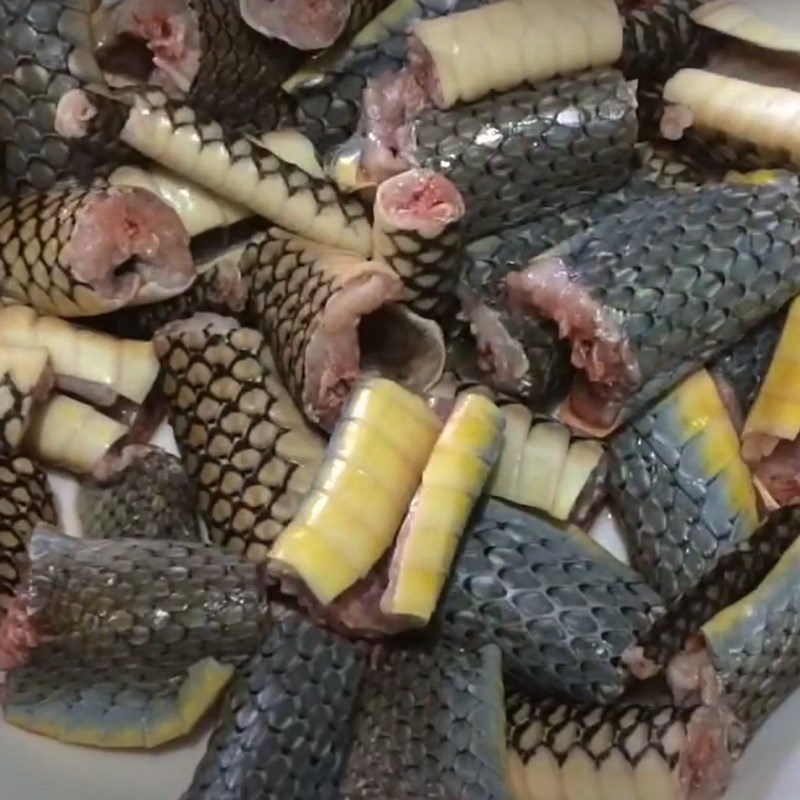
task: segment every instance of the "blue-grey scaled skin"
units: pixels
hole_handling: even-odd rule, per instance
[[[800,290],[800,206],[797,179],[783,172],[772,184],[754,187],[710,183],[693,191],[658,194],[635,202],[619,214],[603,220],[586,233],[573,237],[532,262],[527,270],[533,276],[541,268],[562,270],[571,287],[597,306],[598,314],[615,329],[617,351],[629,365],[605,383],[586,383],[599,417],[590,424],[612,427],[635,415],[678,382],[725,351],[748,332],[787,304]],[[569,313],[567,304],[548,303],[542,314]]]
[[[236,673],[224,704],[222,717],[196,770],[190,788],[182,795],[182,800],[290,800],[304,798],[319,800],[337,800],[339,782],[366,657],[366,650],[360,645],[317,627],[302,614],[292,611],[277,611],[278,618],[256,654]]]
[[[492,645],[465,651],[444,642],[429,647],[388,650],[382,663],[366,672],[354,728],[353,739],[342,783],[341,800],[450,800],[513,800],[506,773],[505,714],[500,651]]]
[[[441,604],[441,624],[444,635],[457,643],[493,642],[502,649],[505,675],[528,690],[580,701],[610,702],[621,696],[630,678],[623,659],[664,612],[663,602],[641,577],[576,528],[557,527],[543,517],[493,499],[478,509],[467,531]]]
[[[458,189],[466,203],[465,231],[473,238],[586,202],[602,193],[616,191],[628,180],[634,165],[634,147],[638,132],[635,95],[621,73],[614,70],[592,70],[495,95],[476,102],[445,110],[427,109],[409,122],[409,139],[413,144],[406,155],[415,165],[444,174]]]

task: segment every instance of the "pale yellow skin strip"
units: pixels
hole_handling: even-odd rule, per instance
[[[60,467],[78,474],[89,473],[112,445],[128,433],[128,427],[100,413],[90,406],[63,395],[56,395],[35,413],[24,442],[31,456],[54,467]]]
[[[567,520],[581,492],[603,456],[603,448],[598,442],[587,440],[581,440],[575,442],[570,446],[558,485],[551,512],[553,517],[560,520]]]
[[[136,403],[142,403],[149,393],[159,372],[159,364],[151,342],[115,338],[109,335],[75,326],[56,317],[40,316],[31,308],[23,306],[11,306],[0,310],[0,345],[22,346],[31,345],[45,348],[49,353],[54,373],[58,376],[79,379],[101,386]]]
[[[742,40],[763,48],[778,51],[800,53],[800,35],[792,29],[791,25],[780,27],[770,20],[759,15],[757,8],[735,0],[713,0],[698,7],[692,14],[693,20],[697,23],[737,39]]]
[[[26,393],[31,392],[42,379],[44,374],[50,367],[50,357],[46,348],[31,346],[11,346],[3,344],[0,347],[0,374],[9,374],[19,390]]]
[[[249,216],[251,212],[247,209],[218,196],[201,186],[185,179],[160,167],[154,167],[146,170],[130,166],[123,166],[116,169],[109,178],[111,186],[125,186],[142,188],[152,192],[171,207],[177,213],[190,236],[194,236],[212,229],[229,226]]]
[[[743,435],[743,439],[756,435],[791,441],[795,440],[800,433],[800,355],[797,348],[797,342],[800,335],[800,300],[795,299],[792,303],[778,344],[763,383],[746,420]]]
[[[522,461],[523,450],[530,430],[532,419],[532,413],[524,406],[520,404],[513,404],[503,407],[502,412],[505,420],[504,439],[502,450],[488,487],[488,491],[491,495],[505,499],[514,501],[516,497],[517,478]]]
[[[416,23],[411,29],[431,55],[439,82],[442,107],[449,107],[457,103],[474,101],[493,91],[505,91],[524,82],[536,82],[561,74],[613,64],[622,54],[622,21],[614,0],[563,0],[556,4],[549,0],[500,0],[478,8]]]
[[[691,110],[692,123],[698,130],[724,134],[774,153],[783,153],[788,161],[800,165],[800,93],[788,89],[765,86],[696,69],[682,69],[666,83],[663,96],[667,102]]]

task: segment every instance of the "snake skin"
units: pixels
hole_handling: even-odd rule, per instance
[[[362,647],[316,626],[301,614],[290,612],[275,622],[257,654],[238,670],[225,703],[222,717],[196,770],[190,787],[182,796],[182,800],[286,800],[290,798],[313,798],[317,800],[337,800],[339,782],[359,687],[365,664],[365,653]]]
[[[372,20],[382,12],[394,0],[353,0],[349,16],[339,37],[338,41],[343,42],[348,42]]]
[[[654,663],[664,666],[704,622],[754,589],[775,565],[790,545],[797,539],[800,528],[800,509],[791,507],[773,511],[759,529],[746,540],[739,543],[736,549],[720,557],[713,569],[702,576],[695,586],[670,602],[667,613],[655,622],[650,631],[642,637],[641,644],[644,655]]]
[[[20,567],[25,563],[27,543],[34,528],[39,522],[55,524],[57,520],[54,501],[45,473],[31,459],[20,457],[0,458],[0,511],[2,518],[0,525],[0,604],[6,596],[12,595],[21,577]]]
[[[757,525],[754,491],[740,503],[731,497],[730,471],[733,466],[749,474],[741,459],[714,462],[715,470],[710,473],[707,467],[707,452],[719,452],[721,443],[738,442],[733,426],[705,425],[697,420],[683,425],[677,405],[681,401],[672,394],[626,426],[611,439],[609,450],[611,461],[611,507],[624,529],[633,566],[668,603],[695,585],[704,574],[714,569],[721,556],[734,550],[752,534]],[[717,423],[728,418],[719,399]]]
[[[800,684],[800,549],[800,544],[796,540],[755,591],[711,620],[701,629],[705,643],[724,691],[724,701],[751,735],[765,720]]]
[[[467,211],[464,224],[472,238],[526,222],[539,215],[559,211],[621,187],[629,177],[633,166],[633,148],[637,138],[636,99],[619,71],[599,70],[543,82],[534,87],[518,89],[450,110],[428,109],[409,122],[410,141],[414,142],[410,158],[418,166],[441,173],[454,183],[466,201]],[[493,131],[492,137],[487,139],[486,130]]]
[[[780,313],[768,319],[739,340],[735,345],[710,364],[710,368],[718,375],[724,379],[733,390],[742,411],[746,414],[755,400],[771,362],[780,337],[785,319],[785,313]]]
[[[619,420],[633,416],[688,375],[716,357],[800,292],[800,210],[795,177],[783,176],[770,185],[753,188],[714,183],[691,192],[663,193],[643,199],[553,249],[541,259],[560,259],[564,264],[570,281],[596,303],[603,318],[612,320],[639,371],[629,385],[614,387],[614,401],[621,405]]]
[[[56,105],[63,94],[87,82],[100,80],[99,69],[91,52],[90,14],[94,4],[91,0],[5,0],[0,6],[0,188],[4,187],[6,192],[15,192],[27,184],[43,192],[65,177],[74,175],[88,181],[97,163],[91,156],[74,148],[54,131]]]
[[[269,349],[260,333],[214,315],[199,315],[175,327],[169,326],[154,337],[154,345],[165,372],[163,390],[169,402],[169,417],[187,472],[198,485],[200,510],[212,541],[257,562],[266,560],[269,545],[295,514],[322,461],[325,447],[320,437],[308,428],[276,376]]]
[[[157,447],[144,446],[136,452],[131,463],[108,484],[100,485],[85,483],[79,489],[78,506],[84,537],[91,539],[141,538],[180,541],[200,541],[200,533],[197,514],[197,488],[186,472],[179,458]]]
[[[451,12],[454,6],[453,0],[416,0],[403,17],[386,25],[381,39],[361,45],[352,45],[337,57],[326,63],[324,55],[318,68],[321,74],[317,74],[317,64],[309,64],[313,76],[301,81],[292,90],[297,100],[297,117],[304,133],[324,152],[341,143],[356,132],[362,109],[362,97],[368,79],[404,67],[407,55],[408,26],[415,20],[439,17]],[[456,10],[465,10],[480,4],[480,0],[458,0],[455,5]]]
[[[253,652],[266,628],[268,611],[265,589],[257,567],[234,555],[196,543],[143,540],[83,540],[59,535],[42,526],[33,532],[28,549],[30,566],[22,585],[30,622],[37,630],[48,632],[47,639],[32,650],[30,664],[89,665],[110,669],[155,666],[183,669],[208,655],[226,663],[239,660]]]
[[[431,650],[392,650],[381,665],[365,674],[352,747],[346,766],[341,795],[343,800],[444,800],[457,797],[461,800],[512,800],[505,772],[505,723],[500,652],[491,645],[469,652],[461,651],[444,643]]]
[[[502,649],[506,674],[529,690],[576,700],[608,703],[621,696],[629,677],[622,659],[665,611],[661,600],[636,573],[576,529],[556,527],[546,519],[492,499],[476,514],[442,600],[442,625],[445,635],[459,643],[494,642]]]
[[[18,385],[12,373],[7,371],[0,376],[0,459],[7,459],[13,456],[18,451],[24,435],[29,425],[34,404],[34,398],[31,392],[25,390]]]

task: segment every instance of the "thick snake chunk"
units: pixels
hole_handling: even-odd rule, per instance
[[[41,522],[55,524],[57,520],[54,501],[45,472],[27,457],[17,456],[8,458],[0,458],[0,503],[3,509],[0,525],[0,605],[5,606],[20,580],[27,560],[26,550],[30,535],[36,525]]]
[[[622,187],[633,169],[633,147],[638,133],[635,94],[620,72],[613,70],[595,70],[518,89],[446,110],[412,107],[398,113],[393,93],[384,94],[383,84],[372,84],[365,94],[365,140],[363,170],[378,180],[413,165],[442,174],[452,182],[464,198],[467,207],[466,230],[472,238],[524,222],[548,212],[556,212]]]
[[[22,2],[5,2],[0,9],[0,61],[4,81],[0,87],[0,185],[6,192],[13,193],[27,186],[42,191],[48,190],[58,181],[72,176],[89,181],[98,167],[102,168],[113,151],[104,153],[102,158],[96,158],[74,147],[72,143],[56,133],[55,120],[58,101],[68,91],[100,79],[101,75],[92,53],[91,0],[71,0],[67,2],[42,2],[38,0],[22,0]]]
[[[83,540],[60,535],[44,524],[37,526],[29,541],[27,570],[7,614],[0,625],[0,664],[11,671],[26,664],[104,668],[111,677],[116,671],[143,668],[186,669],[201,658],[210,657],[234,664],[252,654],[266,629],[268,614],[265,587],[258,568],[233,554],[199,544],[137,539]]]
[[[475,516],[442,601],[442,626],[445,635],[460,643],[483,641],[496,643],[503,652],[504,670],[511,679],[530,690],[582,701],[608,703],[620,697],[630,680],[628,664],[639,640],[665,611],[661,598],[634,572],[577,529],[556,527],[551,521],[493,499]]]
[[[402,305],[403,285],[399,275],[385,264],[297,238],[279,229],[270,229],[268,233],[254,237],[247,249],[243,269],[252,276],[251,315],[268,338],[281,374],[293,398],[309,419],[331,430],[360,372],[373,373],[395,380],[412,390],[423,391],[438,381],[444,366],[445,352],[442,331],[435,322],[421,318]]]
[[[341,197],[332,183],[326,180],[309,141],[296,132],[277,132],[256,138],[237,135],[216,122],[202,123],[191,108],[172,101],[161,91],[137,92],[126,98],[131,106],[89,90],[77,90],[61,99],[59,111],[64,126],[70,118],[70,106],[80,106],[81,114],[72,132],[77,141],[97,133],[96,126],[104,126],[103,137],[119,139],[163,166],[226,199],[245,207],[275,223],[310,239],[365,255],[371,253],[371,228],[364,205],[357,199]]]
[[[304,54],[280,42],[268,42],[245,23],[234,3],[223,0],[124,0],[112,7],[99,9],[93,16],[96,57],[108,83],[114,87],[144,85],[163,88],[172,98],[183,100],[205,121],[216,119],[233,127],[252,126],[259,131],[273,130],[292,121],[293,102],[280,91],[280,85],[302,62]]]
[[[276,620],[257,653],[237,671],[224,704],[222,717],[196,770],[190,787],[182,796],[182,800],[242,800],[256,796],[263,800],[307,797],[316,800],[337,800],[340,776],[350,736],[352,719],[365,662],[365,650],[358,645],[317,627],[299,613],[286,611]]]
[[[341,792],[342,800],[440,800],[447,797],[457,797],[463,800],[511,800],[512,795],[506,772],[504,702],[500,652],[492,644],[466,652],[444,642],[429,649],[392,649],[378,666],[366,672],[356,719],[352,748],[346,765]]]
[[[130,305],[139,305],[179,294],[190,286],[195,276],[187,232],[173,210],[151,193],[137,188],[114,188],[98,183],[86,188],[68,182],[44,192],[26,191],[0,201],[0,295],[31,307],[42,313],[66,317],[90,316]]]
[[[188,320],[172,323],[157,333],[153,341],[164,370],[163,390],[169,402],[169,416],[188,474],[198,485],[200,510],[213,542],[257,562],[265,561],[269,546],[295,514],[322,461],[325,446],[321,438],[308,427],[278,379],[269,349],[260,333],[240,326],[234,319],[199,313]]]
[[[661,702],[639,705],[629,701],[615,706],[565,705],[556,700],[526,700],[516,694],[508,701],[509,744],[518,761],[523,784],[532,798],[549,797],[590,798],[594,800],[645,800],[656,797],[660,800],[718,800],[730,781],[733,760],[740,752],[740,730],[729,716],[715,708],[701,705],[683,708]]]
[[[559,408],[558,416],[579,432],[604,436],[686,376],[723,352],[751,329],[784,306],[800,289],[800,209],[796,201],[796,181],[783,173],[771,183],[755,186],[712,184],[690,192],[664,193],[644,199],[532,261],[526,271],[510,274],[506,280],[511,305],[559,323],[561,337],[570,343],[573,365],[579,370],[569,395]]]
[[[200,541],[200,533],[197,513],[198,495],[196,484],[190,478],[179,458],[154,446],[131,445],[124,448],[113,463],[113,472],[103,476],[103,482],[86,482],[79,488],[78,509],[84,537],[95,539],[141,538],[180,541]]]
[[[759,520],[753,477],[740,454],[739,437],[710,374],[702,370],[681,383],[661,401],[614,436],[610,442],[612,507],[622,521],[631,547],[631,563],[668,603],[694,586],[704,573],[713,570],[721,556],[732,551],[756,530]]]

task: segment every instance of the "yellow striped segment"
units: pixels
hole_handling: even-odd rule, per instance
[[[320,602],[327,604],[367,574],[391,544],[420,480],[425,465],[442,428],[442,423],[421,398],[388,380],[375,378],[356,389],[331,441],[325,462],[310,492],[293,520],[276,541],[270,554],[272,570],[299,576]]]
[[[664,402],[671,407],[679,427],[681,441],[693,440],[693,444],[700,459],[700,466],[705,476],[716,476],[730,509],[750,521],[750,531],[754,530],[758,519],[755,490],[749,469],[741,458],[738,436],[713,380],[707,371],[702,370],[689,377],[670,394]]]
[[[390,584],[381,601],[381,607],[384,613],[407,616],[422,625],[427,624],[434,610],[451,565],[459,539],[467,523],[474,504],[480,495],[499,453],[502,441],[504,417],[493,403],[481,395],[469,394],[460,399],[436,444],[422,476],[422,482],[401,530],[390,570]]]
[[[800,299],[795,299],[792,303],[778,344],[764,382],[748,415],[744,429],[743,440],[754,433],[792,441],[800,434],[800,357],[796,344],[800,335]]]

